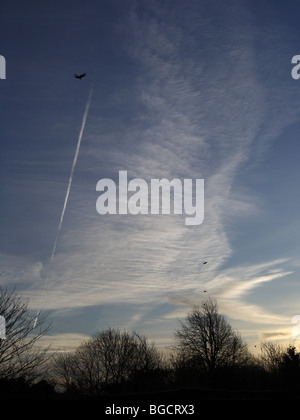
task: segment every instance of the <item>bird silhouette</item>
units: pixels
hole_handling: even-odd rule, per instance
[[[81,79],[86,76],[86,73],[84,73],[80,75],[74,74],[75,79],[76,78]]]
[[[203,264],[207,264],[207,261],[206,261],[204,262],[203,263]]]

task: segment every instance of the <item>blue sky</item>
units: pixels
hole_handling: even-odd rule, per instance
[[[293,339],[291,318],[300,313],[299,261],[299,175],[300,81],[291,78],[292,56],[300,54],[298,17],[300,6],[296,1],[194,1],[162,0],[56,1],[5,2],[1,5],[0,52],[6,59],[6,79],[0,80],[1,166],[1,285],[13,287],[29,300],[30,309],[47,311],[54,324],[48,338],[55,348],[73,348],[97,331],[109,327],[139,330],[163,349],[172,342],[175,329],[194,304],[209,296],[217,300],[220,309],[251,347],[264,338],[288,343]],[[96,183],[103,178],[117,180],[119,171],[128,171],[128,178],[205,179],[204,222],[199,226],[185,226],[184,215],[99,215],[96,210]],[[51,256],[59,225],[77,143],[90,90],[92,95],[67,204],[53,260]],[[88,73],[82,80],[73,79],[73,73]]]

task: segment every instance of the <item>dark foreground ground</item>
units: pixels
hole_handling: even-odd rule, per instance
[[[300,400],[300,390],[258,390],[260,391],[250,390],[218,389],[188,388],[182,388],[168,391],[152,392],[141,392],[103,395],[94,397],[82,395],[75,392],[63,393],[54,392],[51,388],[40,388],[28,391],[18,392],[15,390],[2,390],[0,397],[1,400],[82,400],[90,400],[97,401],[97,406],[103,410],[111,410],[111,414],[121,414],[120,410],[124,407],[140,407],[139,416],[148,413],[150,406],[161,406],[160,411],[163,411],[170,404],[169,413],[158,413],[161,414],[177,414],[170,411],[175,410],[176,404],[178,414],[196,414],[197,408],[202,401],[210,401],[214,400],[225,401],[243,401],[257,400],[255,401],[272,400]]]

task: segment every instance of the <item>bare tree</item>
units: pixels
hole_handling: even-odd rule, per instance
[[[110,385],[120,384],[133,378],[139,372],[148,372],[160,368],[162,364],[162,357],[153,345],[148,343],[147,339],[136,332],[131,333],[114,329],[108,329],[94,335],[91,339],[80,345],[78,349],[72,355],[64,354],[59,355],[55,360],[55,370],[57,377],[63,380],[66,388],[72,384],[81,391],[86,391],[90,393],[98,392]]]
[[[270,341],[264,341],[260,343],[260,347],[261,353],[258,357],[259,364],[265,371],[273,374],[278,373],[281,367],[284,356],[284,348],[280,344]]]
[[[239,335],[233,329],[223,316],[218,313],[217,303],[210,299],[203,301],[202,306],[194,306],[192,311],[187,317],[185,323],[181,321],[181,326],[175,333],[177,343],[176,347],[178,351],[183,351],[186,359],[196,361],[198,366],[209,372],[213,372],[217,367],[232,366],[246,362],[249,357],[249,353],[246,344],[243,343]]]
[[[29,315],[29,308],[27,302],[24,300],[13,291],[9,291],[0,287],[0,314],[5,322],[5,338],[0,339],[0,378],[11,379],[22,378],[28,380],[33,380],[39,373],[38,371],[46,360],[47,349],[42,349],[37,346],[38,340],[50,329],[50,323],[46,324],[46,315],[42,314],[38,317]]]
[[[58,387],[61,386],[63,390],[70,390],[76,385],[74,381],[74,373],[77,368],[76,363],[77,365],[75,354],[71,352],[67,352],[57,353],[53,358],[51,366],[51,374],[54,381]]]

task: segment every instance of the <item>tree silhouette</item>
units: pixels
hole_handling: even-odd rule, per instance
[[[183,352],[184,358],[190,363],[192,359],[199,368],[211,373],[221,367],[231,367],[246,362],[249,357],[249,353],[246,344],[243,343],[239,335],[233,329],[223,316],[218,313],[217,303],[213,299],[209,299],[202,302],[201,306],[194,306],[191,312],[187,315],[186,322],[181,322],[180,328],[176,330],[175,335],[177,342],[175,347],[179,352]]]
[[[66,388],[74,387],[78,390],[92,394],[108,388],[119,386],[126,382],[133,381],[141,374],[146,375],[162,367],[162,357],[153,345],[148,343],[147,339],[136,332],[131,333],[114,329],[107,329],[96,334],[89,340],[81,345],[77,349],[73,355],[68,353],[59,355],[55,360],[55,372],[62,382],[62,385]]]
[[[261,353],[259,357],[259,363],[266,372],[274,374],[278,374],[280,367],[284,351],[282,347],[277,343],[270,341],[264,341],[260,343],[260,347]]]
[[[38,341],[50,328],[50,323],[46,323],[47,316],[42,313],[38,319],[34,316],[30,316],[27,302],[17,295],[15,291],[9,291],[0,287],[0,313],[5,321],[5,338],[0,339],[0,378],[7,380],[18,379],[33,380],[41,373],[40,369],[47,359],[47,348],[42,349],[37,346]]]

